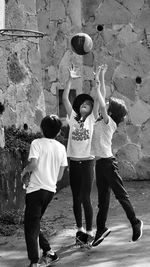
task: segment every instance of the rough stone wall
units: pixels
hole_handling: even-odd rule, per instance
[[[150,0],[144,0],[35,0],[8,0],[6,7],[6,27],[37,29],[47,34],[47,36],[40,40],[32,39],[0,42],[0,96],[5,102],[6,106],[6,110],[3,116],[4,125],[16,124],[16,126],[23,126],[26,122],[32,131],[37,131],[39,122],[46,109],[46,113],[58,113],[58,91],[64,88],[68,75],[68,67],[71,61],[80,69],[83,78],[75,81],[72,88],[77,90],[77,94],[84,92],[94,94],[92,83],[93,77],[93,71],[97,65],[104,63],[108,63],[108,70],[106,74],[106,78],[107,96],[114,96],[124,99],[129,111],[127,120],[127,124],[121,124],[114,136],[113,143],[113,150],[118,158],[120,172],[124,179],[150,179],[150,137],[149,133],[150,127],[150,20]],[[85,56],[79,56],[72,52],[70,46],[70,40],[73,34],[79,32],[86,32],[93,38],[93,49],[91,53]]]
[[[5,103],[5,111],[3,115],[3,124],[6,126],[14,125],[23,128],[24,126],[33,132],[39,131],[39,124],[45,113],[45,102],[42,84],[41,65],[39,46],[39,39],[31,38],[25,38],[25,39],[0,36],[0,100]],[[38,30],[36,14],[36,6],[35,1],[26,0],[10,1],[6,1],[5,27],[8,28]]]
[[[46,107],[46,113],[58,113],[58,90],[64,88],[66,81],[68,77],[68,71],[67,69],[69,65],[71,60],[78,66],[82,67],[82,63],[83,59],[75,54],[73,54],[70,48],[70,39],[72,35],[76,32],[81,31],[81,10],[82,8],[80,0],[72,1],[74,0],[68,1],[55,0],[45,1],[37,0],[37,17],[39,30],[47,34],[47,36],[40,41],[40,45],[42,68],[43,86],[44,90]],[[73,88],[77,90],[77,94],[82,92],[82,79],[78,80],[73,84]]]
[[[42,73],[46,107],[46,112],[58,112],[58,90],[64,88],[68,75],[67,68],[72,61],[77,67],[80,67],[83,79],[75,82],[72,87],[77,90],[77,94],[84,92],[92,94],[94,93],[92,85],[93,75],[93,71],[98,64],[108,63],[108,69],[106,76],[107,96],[113,96],[124,99],[129,111],[126,125],[123,123],[118,129],[114,136],[113,143],[113,150],[118,158],[120,172],[124,179],[150,179],[150,137],[149,133],[150,129],[150,32],[150,1],[138,0],[63,0],[51,0],[47,1],[37,0],[37,17],[39,30],[47,33],[47,37],[40,41],[40,45],[42,68]],[[84,32],[89,34],[93,40],[93,48],[92,53],[82,57],[77,55],[71,51],[70,44],[70,40],[73,34],[78,32]]]
[[[150,1],[138,0],[133,1],[124,0],[120,1],[110,0],[105,1],[82,1],[83,6],[82,7],[83,15],[82,30],[89,33],[93,39],[94,45],[94,50],[93,52],[96,64],[103,63],[108,63],[108,71],[106,75],[106,83],[108,96],[112,95],[124,99],[129,110],[127,124],[128,125],[122,124],[114,136],[113,145],[114,152],[118,158],[119,162],[120,171],[123,178],[132,179],[136,178],[141,179],[150,179],[150,137],[149,133],[150,127],[150,45]]]

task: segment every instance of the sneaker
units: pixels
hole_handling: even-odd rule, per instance
[[[138,220],[138,222],[132,226],[133,231],[132,240],[134,242],[138,240],[142,237],[143,222],[142,220]]]
[[[87,237],[86,244],[90,245],[93,241],[94,240],[94,236],[89,234],[87,234]]]
[[[78,231],[76,234],[76,245],[80,245],[82,237],[85,233],[81,231]]]
[[[87,244],[87,245],[91,244],[94,238],[94,237],[86,233],[82,233],[82,235],[80,235],[78,239],[78,243],[79,245],[83,245]]]
[[[93,246],[98,246],[104,239],[106,237],[110,234],[111,230],[105,227],[102,231],[97,231],[93,242],[92,245]]]
[[[48,251],[45,256],[45,254],[43,254],[38,263],[40,264],[40,267],[44,267],[49,266],[49,264],[56,262],[60,259],[59,258],[55,252]]]

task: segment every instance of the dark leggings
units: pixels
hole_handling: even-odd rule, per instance
[[[85,218],[86,228],[87,231],[91,231],[92,229],[93,215],[93,210],[92,208],[90,196],[94,177],[94,160],[78,161],[76,161],[70,160],[70,184],[72,192],[73,200],[73,210],[76,222],[78,228],[82,227],[82,204],[83,206]]]
[[[98,191],[98,206],[99,210],[97,216],[97,231],[102,231],[100,230],[104,229],[107,218],[110,200],[110,192],[111,188],[114,193],[116,198],[119,202],[123,208],[126,213],[127,217],[132,225],[134,225],[137,221],[133,207],[129,199],[129,196],[127,192],[124,187],[122,179],[119,174],[118,171],[118,164],[117,160],[113,157],[109,157],[111,158],[102,158],[96,161],[96,180]]]
[[[40,230],[40,221],[48,205],[52,199],[54,194],[55,193],[46,190],[40,189],[40,190],[30,193],[26,194],[26,203],[24,221],[25,238],[26,242],[28,257],[32,264],[33,263],[37,263],[39,259],[38,246],[38,236],[39,238],[39,243],[40,247],[43,251],[44,252],[49,251],[51,248],[48,242],[45,238]]]

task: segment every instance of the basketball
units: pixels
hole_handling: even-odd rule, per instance
[[[72,51],[79,55],[84,55],[88,54],[91,50],[93,46],[93,42],[91,38],[88,34],[82,33],[78,33],[74,35],[71,39],[71,45]]]

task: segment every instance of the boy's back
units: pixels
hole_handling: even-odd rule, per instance
[[[56,191],[56,187],[57,179],[60,167],[61,166],[65,166],[67,165],[66,158],[66,154],[65,147],[61,143],[54,139],[42,138],[38,138],[40,139],[35,139],[31,144],[29,155],[29,162],[31,158],[36,158],[38,161],[37,167],[31,174],[29,186],[27,188],[27,193],[42,189],[48,190],[54,192]]]

